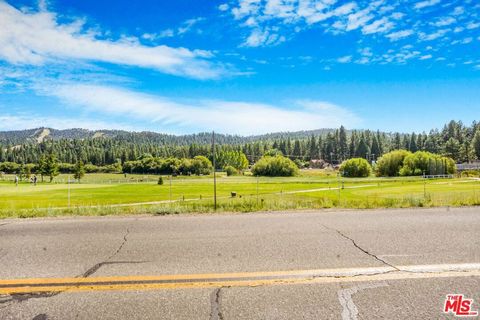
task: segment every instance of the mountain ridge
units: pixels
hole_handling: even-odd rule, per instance
[[[202,132],[191,134],[186,134],[178,135],[148,131],[132,131],[107,129],[99,130],[92,130],[81,128],[61,129],[57,129],[46,127],[38,127],[38,128],[19,130],[12,130],[0,131],[0,143],[5,143],[15,145],[29,143],[40,143],[48,140],[75,139],[126,138],[146,138],[154,141],[161,140],[161,142],[169,141],[174,142],[187,141],[201,143],[205,143],[211,140],[211,132]],[[333,128],[321,128],[319,129],[309,130],[277,132],[245,136],[216,133],[216,138],[219,143],[248,142],[259,140],[285,138],[289,138],[293,139],[304,138],[312,135],[323,135],[337,130]]]

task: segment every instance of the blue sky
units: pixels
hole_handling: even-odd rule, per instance
[[[461,120],[468,124],[474,120],[480,120],[480,4],[476,1],[427,0],[393,1],[288,0],[174,1],[90,1],[0,1],[0,131],[36,127],[145,130],[178,134],[215,130],[224,133],[248,135],[268,132],[304,130],[344,125],[349,128],[408,132],[430,130],[452,119]]]

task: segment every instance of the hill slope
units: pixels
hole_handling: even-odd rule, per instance
[[[203,144],[211,143],[211,132],[205,133],[182,135],[172,135],[147,131],[141,132],[133,132],[118,130],[100,130],[94,131],[86,129],[77,128],[61,130],[41,127],[41,128],[13,131],[0,131],[0,143],[7,145],[19,145],[29,143],[40,143],[47,140],[78,139],[115,138],[119,140],[158,143],[164,144],[187,145],[192,143]],[[313,134],[316,135],[323,135],[336,129],[318,129],[314,130],[293,132],[280,132],[261,135],[249,136],[241,136],[220,134],[216,134],[216,139],[218,143],[235,144],[257,141],[273,140],[282,138],[301,139],[309,137]]]

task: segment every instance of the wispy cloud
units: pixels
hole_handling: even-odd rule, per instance
[[[408,42],[419,46],[417,51],[424,50],[418,44],[425,41],[431,41],[430,45],[434,51],[445,49],[453,40],[463,44],[460,38],[476,37],[475,30],[480,27],[480,22],[478,21],[480,5],[469,5],[468,10],[463,6],[455,5],[455,2],[443,2],[439,0],[419,0],[413,1],[408,5],[400,1],[387,1],[383,0],[365,1],[354,0],[350,1],[319,0],[232,0],[227,8],[231,13],[240,28],[248,28],[243,45],[253,47],[278,45],[290,40],[297,36],[301,31],[319,29],[319,37],[342,37],[349,33],[355,33],[362,40],[357,42],[358,46],[369,43],[373,48],[385,51],[394,50],[401,56],[405,55],[398,52],[399,46],[396,42]],[[358,62],[363,64],[375,62],[375,59],[363,57],[357,59],[353,56],[351,62]],[[406,59],[391,58],[395,52],[386,52],[392,62]],[[377,62],[385,63],[386,59],[376,59]],[[388,39],[390,44],[384,42],[381,37]],[[336,63],[345,63],[337,60]]]
[[[442,37],[451,30],[449,29],[441,29],[429,34],[423,32],[419,33],[419,36],[420,40],[425,41],[431,41]]]
[[[351,61],[352,60],[352,56],[350,55],[346,56],[344,56],[337,59],[338,62],[343,63],[347,63]]]
[[[208,58],[212,56],[211,52],[199,50],[192,50],[184,48],[173,48],[165,45],[155,46],[146,46],[141,44],[138,38],[130,37],[124,37],[117,40],[108,39],[97,33],[85,29],[83,19],[76,19],[69,23],[63,23],[59,22],[55,13],[47,11],[44,7],[37,11],[20,10],[0,0],[0,58],[14,64],[42,65],[63,60],[79,60],[104,62],[123,65],[154,69],[164,73],[194,78],[205,79],[222,77],[227,71],[222,66],[212,63]]]
[[[260,29],[254,29],[249,36],[245,41],[243,45],[249,47],[257,47],[262,46],[277,45],[285,41],[287,39],[283,36],[278,34],[278,30],[275,28],[265,28],[264,30]]]
[[[394,23],[390,22],[388,18],[384,17],[378,20],[377,20],[370,24],[363,27],[362,29],[362,33],[365,34],[381,33],[386,32],[390,30],[394,27]]]
[[[415,9],[424,9],[422,8],[433,6],[440,3],[442,1],[440,0],[427,0],[425,1],[421,1],[416,3],[414,6]]]
[[[392,41],[397,41],[397,40],[405,38],[413,34],[414,33],[413,30],[403,30],[399,31],[393,32],[385,36],[388,38]]]
[[[9,130],[16,130],[29,129],[43,127],[48,127],[58,129],[85,128],[92,130],[110,129],[123,130],[135,130],[136,128],[126,124],[112,121],[100,121],[96,119],[84,118],[76,118],[78,119],[46,116],[41,116],[36,114],[20,115],[16,114],[12,115],[5,113],[0,116],[0,130],[8,131]]]
[[[457,21],[455,18],[451,17],[442,17],[436,20],[437,21],[430,23],[433,25],[437,27],[442,27],[450,25],[456,23]]]
[[[56,97],[69,106],[107,115],[129,117],[152,124],[157,124],[162,131],[173,128],[180,132],[187,130],[209,130],[214,129],[220,132],[224,132],[240,134],[253,134],[280,131],[290,131],[312,129],[323,127],[333,127],[341,125],[353,126],[359,123],[360,119],[349,110],[327,102],[307,100],[296,100],[289,109],[274,105],[259,103],[236,101],[211,100],[179,101],[166,97],[145,94],[118,87],[78,84],[61,84],[44,88],[42,93],[46,95]]]

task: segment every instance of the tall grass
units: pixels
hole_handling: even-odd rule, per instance
[[[332,194],[316,198],[294,195],[263,195],[258,198],[254,196],[247,196],[240,198],[218,199],[216,212],[247,212],[270,211],[297,210],[335,208],[352,209],[399,208],[404,208],[448,206],[475,206],[480,205],[480,196],[473,192],[468,194],[453,194],[446,196],[442,196],[428,193],[424,196],[412,195],[407,195],[400,197],[392,197],[388,198],[373,196],[358,198],[339,197]],[[204,200],[192,201],[179,201],[161,204],[137,206],[110,206],[82,207],[78,206],[67,208],[6,209],[0,210],[0,218],[20,218],[66,216],[91,216],[144,214],[151,215],[161,215],[195,213],[215,213],[213,199],[209,198]]]

